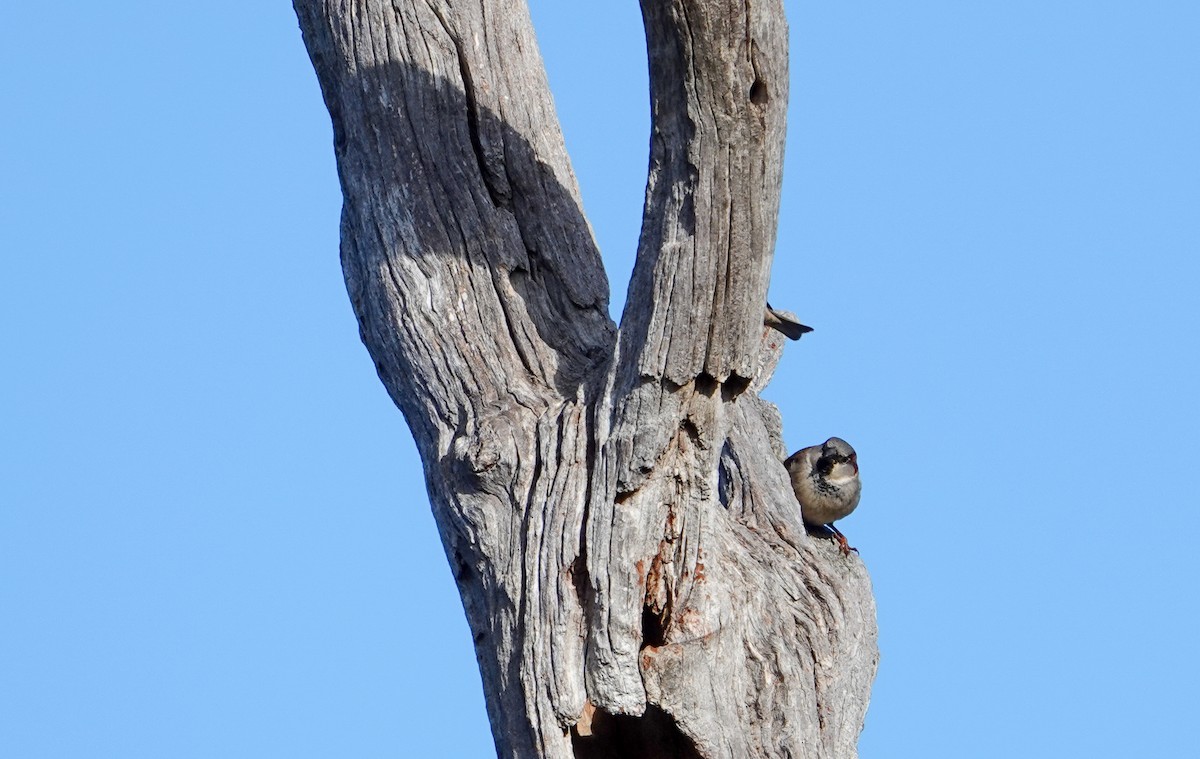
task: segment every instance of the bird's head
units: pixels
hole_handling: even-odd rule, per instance
[[[821,455],[818,461],[818,467],[824,475],[839,470],[851,469],[853,475],[858,475],[857,455],[852,446],[841,438],[831,437],[822,446]]]

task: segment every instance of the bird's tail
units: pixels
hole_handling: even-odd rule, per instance
[[[814,330],[813,329],[784,314],[773,309],[768,302],[764,318],[764,324],[780,332],[790,339],[799,340],[801,336]]]

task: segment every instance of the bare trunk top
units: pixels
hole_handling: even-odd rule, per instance
[[[651,68],[653,132],[642,236],[619,333],[607,315],[608,285],[564,148],[527,11],[518,0],[294,0],[332,121],[343,194],[342,261],[351,300],[380,377],[410,424],[423,460],[431,502],[472,629],[499,754],[508,757],[637,756],[854,756],[877,658],[873,601],[863,564],[806,535],[784,468],[778,413],[756,396],[779,356],[778,340],[764,337],[762,319],[777,219],[787,95],[787,34],[781,4],[643,0]]]

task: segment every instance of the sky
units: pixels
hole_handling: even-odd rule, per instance
[[[0,53],[0,256],[0,757],[486,757],[494,754],[467,625],[432,520],[412,439],[361,347],[337,262],[339,199],[328,118],[289,3],[62,2],[12,4]],[[1187,756],[1196,752],[1198,500],[1200,216],[1200,5],[1193,2],[788,3],[792,79],[785,179],[770,299],[817,329],[788,349],[766,396],[780,406],[793,449],[839,435],[857,447],[866,488],[858,511],[840,524],[872,572],[883,655],[860,748],[863,758]],[[619,316],[639,228],[649,142],[645,52],[637,4],[534,1],[530,5],[569,149],[614,288],[613,313]]]

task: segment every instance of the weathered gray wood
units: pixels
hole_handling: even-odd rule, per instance
[[[787,95],[786,29],[781,5],[683,0],[643,0],[652,75],[653,135],[643,234],[619,334],[607,315],[608,286],[564,148],[527,11],[522,0],[295,0],[294,5],[331,115],[343,195],[342,258],[349,294],[379,375],[411,427],[424,463],[428,493],[472,630],[499,756],[510,757],[669,756],[854,756],[877,657],[870,582],[860,561],[806,535],[784,469],[778,412],[757,397],[782,351],[775,333],[764,335],[762,317],[777,217]]]

